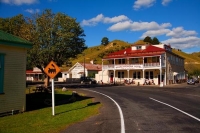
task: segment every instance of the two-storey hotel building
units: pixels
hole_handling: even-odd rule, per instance
[[[181,57],[172,52],[172,49],[170,45],[163,44],[159,44],[157,45],[133,45],[129,48],[108,54],[107,56],[102,59],[102,70],[99,74],[99,80],[100,80],[105,83],[123,83],[126,79],[126,81],[130,82],[134,81],[135,84],[143,85],[147,80],[161,86],[176,83],[185,79],[186,79],[186,75],[184,67],[184,58]]]

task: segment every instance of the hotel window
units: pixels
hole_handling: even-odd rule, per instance
[[[136,79],[137,77],[136,72],[133,72],[133,78]]]
[[[118,72],[118,78],[124,78],[124,72]]]
[[[156,57],[152,57],[152,63],[156,63],[159,62],[159,57],[158,56]]]
[[[125,59],[119,59],[119,64],[125,64]]]
[[[138,50],[142,49],[142,46],[136,46],[137,51]]]
[[[144,59],[144,63],[147,63],[148,61],[146,57]]]
[[[145,74],[145,78],[148,79],[153,79],[154,75],[153,76],[153,71],[146,71]]]
[[[141,72],[137,72],[137,76],[139,80],[141,77]]]
[[[137,58],[133,58],[132,60],[132,64],[134,64],[139,63],[139,59]]]
[[[153,71],[150,71],[150,79],[153,79]]]
[[[141,72],[134,72],[133,75],[133,79],[140,79],[141,77]]]
[[[146,71],[145,74],[145,79],[149,79],[149,71]]]

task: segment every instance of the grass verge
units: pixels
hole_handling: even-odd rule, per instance
[[[62,92],[60,88],[55,91],[55,100],[56,100],[55,105],[56,103],[55,110],[55,116],[52,116],[52,109],[51,105],[47,107],[36,109],[35,108],[31,111],[11,116],[8,116],[0,118],[0,132],[5,133],[49,133],[49,132],[53,133],[57,133],[65,129],[70,125],[77,122],[82,121],[87,118],[94,115],[98,114],[99,106],[100,108],[101,104],[93,104],[93,98],[91,97],[80,96],[77,100],[76,102],[66,102],[66,97],[67,97],[71,96],[72,92],[70,91]],[[48,97],[46,96],[40,96],[39,94],[43,95],[45,93],[34,93],[36,94],[31,93],[31,101],[32,101],[36,100],[38,103],[39,99],[42,101],[43,99],[40,98],[44,98]],[[65,98],[65,100],[63,99],[61,98]],[[42,105],[41,103],[39,104]]]

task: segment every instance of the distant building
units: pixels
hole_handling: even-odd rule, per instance
[[[29,42],[20,38],[7,33],[2,31],[0,31],[0,114],[7,112],[11,112],[12,113],[16,111],[18,111],[22,112],[26,110],[26,96],[25,92],[26,88],[26,67],[27,53],[27,49],[31,48],[32,44]]]
[[[102,59],[102,71],[100,72],[96,75],[96,79],[97,81],[101,81],[101,80],[105,83],[109,83],[124,82],[125,79],[129,81],[130,80],[134,80],[134,82],[141,85],[145,83],[146,80],[150,80],[152,83],[152,81],[157,85],[161,85],[161,86],[170,84],[184,81],[186,78],[186,73],[184,67],[184,58],[181,57],[172,52],[172,49],[170,45],[161,44],[157,45],[152,45],[146,44],[148,45],[133,45],[129,48],[108,54],[105,58]]]
[[[34,66],[33,70],[26,70],[26,81],[42,81],[43,80],[42,77],[43,73],[42,72],[39,68],[35,67]]]
[[[81,79],[79,78],[84,77],[84,73],[85,73],[85,77],[91,77],[95,78],[95,74],[96,74],[100,71],[102,70],[102,66],[98,64],[93,64],[93,62],[89,63],[80,63],[78,62],[67,71],[62,72],[61,71],[63,80],[72,79]]]

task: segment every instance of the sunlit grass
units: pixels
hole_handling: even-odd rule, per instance
[[[15,115],[11,116],[1,117],[0,120],[0,133],[51,133],[56,133],[67,128],[70,125],[77,122],[82,121],[87,118],[96,114],[98,114],[98,110],[101,105],[102,104],[94,104],[90,106],[89,105],[94,102],[92,98],[87,98],[82,100],[81,100],[71,103],[55,106],[55,116],[52,116],[52,107],[48,107]],[[56,94],[71,95],[71,91],[62,92],[61,89],[56,91]]]

